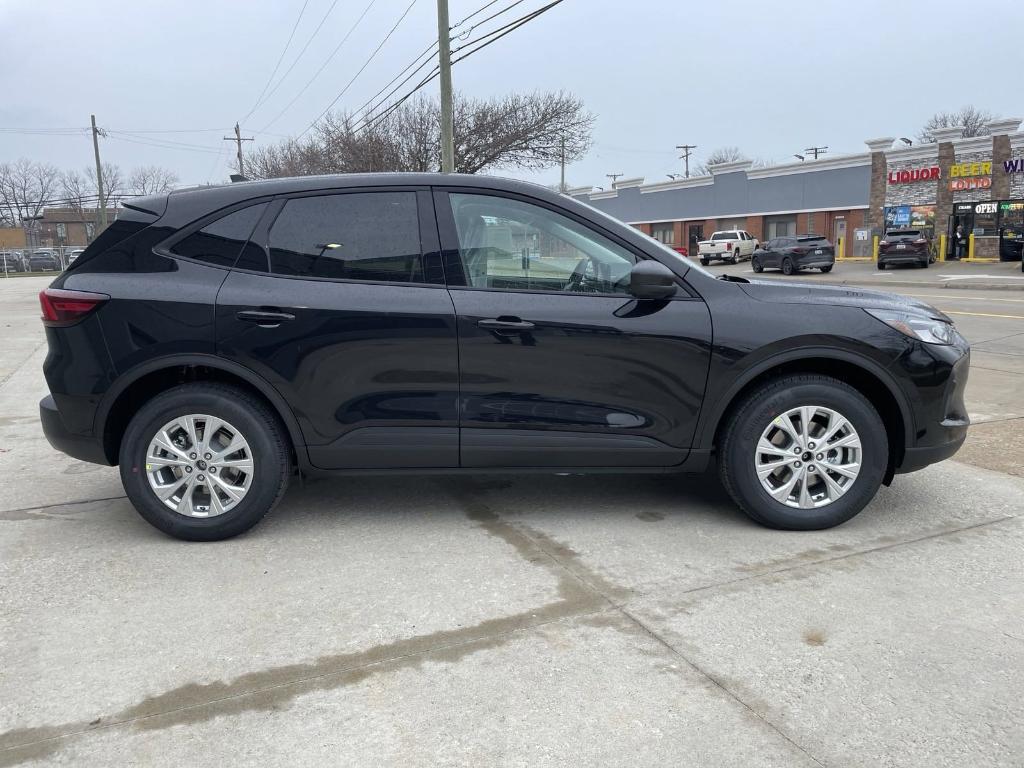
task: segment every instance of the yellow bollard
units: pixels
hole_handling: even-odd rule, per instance
[[[873,238],[873,242],[872,261],[878,262],[879,246],[879,238],[876,234]]]
[[[944,233],[940,235],[940,241],[939,248],[938,261],[942,262],[946,261],[947,247],[947,235]]]
[[[975,260],[975,237],[974,233],[969,234],[968,247],[968,253],[967,260]]]
[[[835,251],[835,259],[844,259],[844,242],[843,237],[838,237],[837,239]]]

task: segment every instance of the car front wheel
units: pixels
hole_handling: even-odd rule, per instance
[[[751,262],[752,269],[755,273],[759,273],[763,272],[763,266],[759,257],[752,257]]]
[[[720,437],[719,471],[723,484],[741,509],[754,520],[769,527],[791,530],[816,530],[836,526],[854,517],[877,494],[888,464],[888,444],[884,425],[876,410],[860,392],[832,377],[803,373],[775,379],[756,389],[734,407]]]
[[[291,467],[287,436],[278,418],[265,403],[239,388],[218,384],[186,384],[162,393],[145,404],[132,419],[123,438],[120,453],[120,474],[128,497],[143,518],[165,533],[184,540],[209,541],[231,538],[253,527],[271,510],[285,491]]]

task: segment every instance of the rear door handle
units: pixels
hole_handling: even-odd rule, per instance
[[[536,326],[531,322],[522,320],[516,317],[503,317],[488,319],[482,319],[477,322],[477,326],[483,329],[512,332],[523,332],[532,330]]]
[[[250,322],[258,325],[262,327],[272,328],[277,327],[283,322],[295,319],[295,315],[281,311],[259,310],[243,310],[236,314],[237,319],[246,322]]]

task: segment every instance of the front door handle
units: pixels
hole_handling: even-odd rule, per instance
[[[295,315],[282,311],[260,310],[245,310],[239,311],[236,315],[237,319],[246,322],[255,323],[261,327],[272,328],[278,327],[282,322],[295,319]]]
[[[501,317],[490,319],[482,319],[477,322],[477,326],[483,329],[490,330],[512,332],[526,332],[534,329],[535,325],[531,322],[522,320],[517,317],[499,316]]]

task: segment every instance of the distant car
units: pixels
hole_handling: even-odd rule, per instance
[[[60,269],[58,259],[54,252],[41,250],[35,251],[29,256],[28,263],[28,270],[32,272],[41,271],[56,271]]]
[[[9,273],[13,273],[22,272],[24,268],[22,264],[21,258],[19,253],[11,251],[0,252],[0,272]]]
[[[719,259],[734,264],[739,260],[751,258],[755,250],[759,246],[758,240],[745,231],[741,230],[715,231],[709,240],[699,241],[698,246],[698,253],[701,263],[706,266],[712,259]]]
[[[835,262],[835,251],[831,242],[825,236],[810,234],[772,239],[755,251],[751,261],[753,271],[759,273],[766,268],[777,268],[787,275],[791,275],[804,269],[820,269],[823,273],[831,272]]]
[[[85,249],[74,249],[69,251],[67,255],[68,264],[70,265],[72,263],[83,253]]]
[[[922,268],[927,268],[934,259],[930,240],[924,231],[916,229],[889,230],[879,244],[877,268],[883,271],[888,265],[907,264],[916,265]]]

